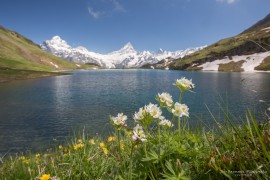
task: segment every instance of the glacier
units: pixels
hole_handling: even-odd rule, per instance
[[[206,47],[207,46],[203,46],[194,48],[190,48],[183,50],[178,50],[173,52],[160,49],[155,53],[148,51],[144,51],[140,52],[136,51],[130,42],[125,45],[119,50],[111,52],[107,54],[102,54],[90,51],[86,48],[82,46],[77,47],[73,48],[64,40],[59,36],[53,36],[52,39],[44,41],[40,46],[44,50],[54,55],[72,62],[81,63],[85,64],[88,63],[95,64],[105,68],[139,68],[144,65],[149,64],[155,64],[164,59],[168,58],[173,59],[177,59],[193,53]]]

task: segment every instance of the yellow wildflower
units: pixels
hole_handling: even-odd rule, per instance
[[[49,180],[50,178],[50,174],[43,174],[40,178],[40,180]]]
[[[41,155],[39,153],[35,155],[36,158],[40,158]]]
[[[23,160],[21,161],[25,160],[25,156],[21,156],[20,155],[19,160]]]
[[[38,163],[36,164],[40,163],[41,159],[40,158],[36,158],[35,161],[35,163]]]
[[[73,147],[75,151],[76,150],[80,148],[83,148],[84,146],[85,145],[81,143],[77,143],[79,144],[75,144]]]
[[[103,153],[107,155],[108,153],[108,149],[105,147],[102,148],[103,152]]]
[[[82,143],[82,139],[78,139],[78,143]]]
[[[94,145],[95,143],[94,139],[90,139],[89,142],[89,143]]]
[[[61,149],[63,148],[62,145],[59,145],[58,148]]]
[[[115,137],[113,136],[109,136],[107,141],[110,142],[115,141]]]
[[[49,154],[45,154],[43,155],[45,158],[49,156]]]
[[[104,148],[105,147],[105,143],[103,142],[102,142],[99,144],[101,148]]]
[[[124,150],[125,146],[123,143],[120,143],[121,150]]]
[[[29,159],[25,159],[24,162],[25,164],[29,164],[30,160]]]

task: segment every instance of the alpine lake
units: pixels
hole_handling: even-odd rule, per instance
[[[185,77],[192,80],[195,85],[193,92],[185,92],[183,95],[183,103],[188,105],[190,116],[188,120],[191,128],[211,128],[216,125],[214,118],[222,121],[224,116],[224,112],[228,112],[233,118],[234,123],[240,123],[249,109],[253,112],[257,121],[267,121],[266,113],[270,114],[270,111],[266,110],[270,107],[270,73],[259,72],[251,73],[199,72],[160,70],[79,70],[77,71],[72,71],[70,75],[36,79],[16,81],[0,84],[0,154],[2,155],[29,151],[33,152],[46,150],[46,148],[61,144],[79,132],[83,131],[91,136],[107,136],[112,130],[109,116],[114,116],[122,112],[128,116],[128,123],[131,127],[134,124],[133,115],[141,107],[150,103],[157,104],[156,97],[158,93],[167,92],[173,96],[174,101],[179,101],[179,89],[173,85],[176,80]],[[163,115],[167,117],[166,109],[163,109]]]

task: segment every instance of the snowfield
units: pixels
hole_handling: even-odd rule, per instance
[[[222,64],[226,64],[232,62],[238,62],[242,60],[244,60],[245,61],[242,66],[245,72],[253,72],[257,70],[254,70],[254,68],[262,63],[262,62],[266,57],[270,56],[270,51],[267,52],[251,54],[253,55],[232,56],[232,57],[230,60],[229,57],[225,57],[224,59],[219,59],[212,62],[207,62],[197,67],[202,67],[204,71],[218,71],[219,65]]]
[[[42,43],[41,46],[42,49],[56,56],[60,57],[69,61],[80,63],[93,63],[101,66],[107,68],[137,68],[142,66],[146,64],[154,64],[162,60],[170,57],[174,59],[181,58],[202,49],[207,46],[203,46],[195,48],[191,48],[184,50],[179,50],[174,52],[166,51],[161,49],[156,53],[151,52],[147,51],[140,52],[136,51],[130,42],[123,47],[119,50],[107,54],[103,54],[92,52],[81,46],[74,48],[71,47],[67,42],[63,40],[58,36],[54,36],[51,40],[47,40]]]

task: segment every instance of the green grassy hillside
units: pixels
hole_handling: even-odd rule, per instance
[[[93,65],[89,65],[81,64],[79,65],[72,62],[69,62],[63,59],[59,58],[44,51],[36,44],[27,38],[14,31],[9,30],[1,26],[0,27],[0,82],[4,82],[12,80],[28,79],[32,78],[52,76],[58,75],[62,75],[65,73],[56,73],[52,71],[71,70],[85,68],[85,69],[90,68],[97,67]]]
[[[35,78],[47,77],[52,76],[66,75],[69,73],[57,72],[40,71],[28,70],[22,70],[16,69],[4,68],[0,67],[0,83],[6,82],[14,80],[32,79]]]
[[[43,71],[63,70],[68,69],[75,69],[76,67],[75,63],[68,62],[64,60],[49,54],[40,49],[39,45],[35,44],[30,40],[21,35],[16,32],[7,29],[3,27],[0,27],[0,67],[15,69]]]
[[[246,30],[242,33],[233,37],[223,39],[213,44],[202,50],[190,55],[183,58],[178,59],[174,61],[170,64],[170,69],[190,69],[193,63],[199,65],[204,63],[213,61],[217,59],[220,59],[226,56],[230,57],[236,55],[247,55],[261,52],[270,51],[270,14],[250,28]],[[265,67],[269,67],[266,64]],[[265,70],[270,70],[269,68]]]

